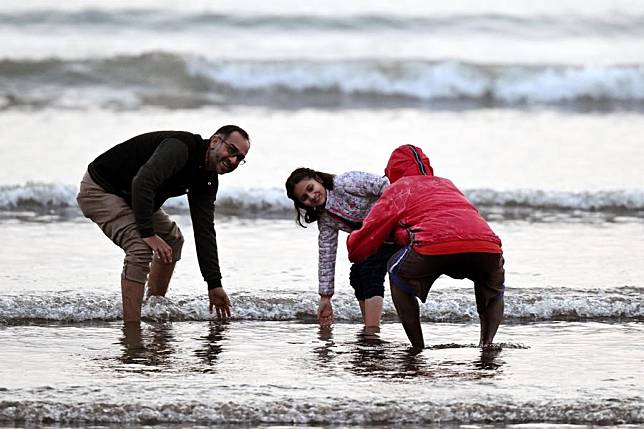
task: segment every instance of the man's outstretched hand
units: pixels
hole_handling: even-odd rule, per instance
[[[208,291],[209,295],[209,311],[212,315],[213,311],[213,306],[216,310],[217,316],[218,319],[223,320],[229,319],[231,314],[230,309],[231,305],[230,300],[228,296],[222,287],[217,287]]]

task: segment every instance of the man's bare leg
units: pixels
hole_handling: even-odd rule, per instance
[[[176,262],[173,262],[169,264],[165,264],[155,259],[152,261],[147,284],[147,296],[164,296],[167,292]]]
[[[418,302],[416,296],[407,293],[397,287],[394,283],[390,281],[390,287],[392,299],[400,320],[407,335],[414,348],[419,349],[424,349],[424,341],[420,321],[420,312]]]
[[[144,293],[145,285],[122,277],[121,282],[122,297],[123,315],[123,320],[125,323],[136,322],[140,322],[141,318],[141,307]]]

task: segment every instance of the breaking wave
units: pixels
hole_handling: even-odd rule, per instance
[[[479,64],[455,61],[397,60],[378,59],[321,61],[309,60],[238,60],[214,61],[195,56],[155,52],[137,55],[82,59],[0,60],[0,108],[62,108],[81,109],[95,106],[114,109],[137,109],[147,106],[170,108],[196,108],[209,105],[234,105],[245,104],[287,108],[309,106],[322,108],[420,106],[448,107],[455,104],[462,107],[561,105],[634,108],[644,109],[644,68],[641,64],[623,65],[561,65]]]
[[[576,192],[565,192],[528,189],[505,190],[481,189],[464,190],[465,195],[484,212],[486,208],[517,209],[524,209],[529,212],[539,210],[587,212],[608,212],[640,217],[644,216],[644,190],[616,190]],[[78,211],[76,202],[77,186],[52,183],[28,183],[24,185],[0,186],[0,211],[12,212],[33,211],[54,213],[68,211]],[[228,187],[219,191],[217,199],[217,209],[218,213],[242,216],[271,217],[279,216],[292,217],[292,203],[281,188],[242,188]],[[172,210],[188,211],[187,201],[183,196],[166,201],[165,207]]]
[[[539,321],[644,321],[644,287],[622,287],[613,289],[580,290],[557,288],[538,288],[509,290],[506,294],[504,321],[512,323],[521,323]],[[120,294],[68,292],[48,292],[0,296],[0,324],[19,324],[32,321],[50,321],[76,323],[90,321],[111,321],[120,319],[122,315]],[[229,293],[235,308],[233,320],[268,321],[292,321],[315,322],[318,300],[317,294],[299,291],[295,292],[273,291],[269,294],[240,292]],[[432,291],[427,303],[421,306],[421,319],[427,322],[465,323],[478,320],[473,294],[470,289],[457,289],[449,291]],[[168,298],[152,297],[145,302],[142,313],[144,319],[158,321],[206,321],[213,317],[208,311],[206,302],[202,296],[171,294]],[[343,323],[359,323],[363,320],[352,296],[336,295],[334,299],[334,312],[336,321]],[[397,315],[391,302],[386,299],[383,315],[384,321],[397,321]]]

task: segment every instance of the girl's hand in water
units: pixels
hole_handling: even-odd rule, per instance
[[[330,326],[333,322],[333,308],[331,302],[331,296],[321,296],[317,314],[319,322],[321,326]]]

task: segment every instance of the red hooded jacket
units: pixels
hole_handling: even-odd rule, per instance
[[[399,147],[393,151],[385,171],[390,183],[364,220],[362,228],[351,233],[348,238],[347,243],[350,262],[359,262],[376,253],[385,240],[393,237],[399,245],[411,244],[416,252],[422,254],[448,254],[474,252],[501,253],[501,240],[491,229],[475,207],[449,179],[434,176],[428,159],[419,148],[409,145]]]

